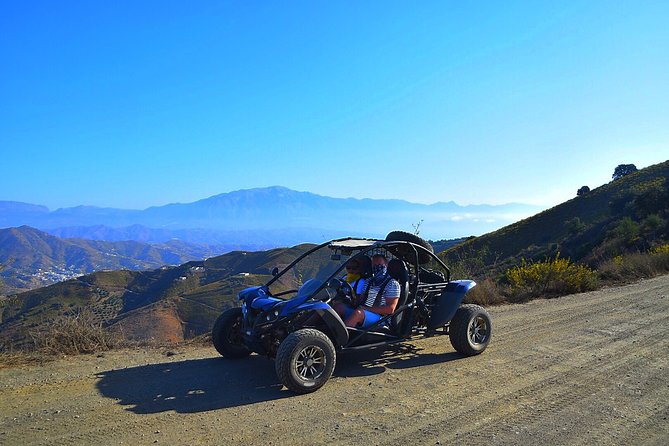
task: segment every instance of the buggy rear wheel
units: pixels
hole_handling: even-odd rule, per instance
[[[459,307],[449,326],[449,335],[450,341],[455,350],[464,355],[471,356],[479,354],[485,350],[490,341],[492,333],[492,326],[490,317],[487,311],[478,305],[466,304]]]
[[[300,329],[288,335],[278,348],[275,364],[276,372],[282,384],[292,391],[298,393],[309,393],[317,390],[327,382],[334,371],[336,360],[336,354],[334,346],[329,338],[321,331],[314,329]]]

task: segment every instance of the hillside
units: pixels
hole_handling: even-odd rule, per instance
[[[150,271],[114,271],[94,273],[9,297],[0,303],[0,343],[17,345],[28,341],[29,334],[47,329],[49,321],[62,315],[75,314],[83,308],[93,312],[98,321],[111,330],[119,330],[129,339],[176,341],[208,332],[222,310],[232,305],[237,294],[243,288],[264,283],[269,279],[272,268],[285,266],[313,245],[300,245],[292,248],[283,248],[258,252],[237,251],[202,261],[193,261],[174,267],[164,267]],[[318,277],[322,268],[330,263],[329,252],[323,252],[293,272],[296,279]]]
[[[433,248],[435,253],[439,253],[454,247],[461,244],[469,238],[462,237],[464,238],[450,239],[441,240],[433,241],[429,241]]]
[[[625,176],[538,214],[479,237],[475,237],[443,253],[442,257],[449,263],[466,265],[478,276],[494,275],[523,260],[539,260],[558,254],[595,267],[601,262],[629,251],[644,251],[654,244],[669,240],[669,160]]]
[[[193,259],[201,259],[214,254],[211,248],[201,245],[189,244],[179,241],[171,241],[160,244],[149,244],[131,241],[106,242],[73,238],[62,239],[27,226],[0,230],[0,263],[3,267],[0,276],[4,286],[0,289],[0,293],[9,294],[25,290],[44,286],[94,271],[127,269],[136,270],[152,269],[165,265],[181,264]]]

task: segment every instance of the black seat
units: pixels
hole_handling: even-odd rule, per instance
[[[363,254],[355,257],[359,261],[360,269],[360,273],[362,278],[369,278],[372,274],[372,262],[370,257]]]
[[[408,284],[409,276],[407,268],[403,260],[397,259],[391,259],[388,264],[388,273],[393,279],[397,280],[400,286],[400,294],[396,308],[396,311],[398,309],[407,303],[409,288]],[[399,333],[404,312],[399,312],[391,318],[390,328],[392,332],[399,334]]]

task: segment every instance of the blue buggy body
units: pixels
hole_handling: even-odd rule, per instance
[[[315,391],[328,380],[334,369],[337,352],[374,347],[409,341],[422,336],[448,335],[454,348],[467,356],[481,353],[488,345],[492,332],[491,320],[487,312],[478,305],[462,305],[467,292],[477,284],[471,280],[451,280],[449,268],[433,252],[429,243],[412,234],[394,231],[384,240],[347,238],[329,241],[307,251],[282,269],[275,268],[271,277],[265,285],[246,288],[237,295],[242,306],[223,312],[212,330],[213,343],[219,353],[228,358],[241,358],[253,352],[274,358],[278,376],[286,387],[298,393]],[[366,328],[348,327],[330,304],[334,301],[342,301],[354,306],[360,303],[360,297],[341,276],[346,263],[352,259],[364,264],[373,254],[381,254],[390,259],[388,273],[400,284],[400,294],[395,311]],[[304,271],[309,271],[317,276],[302,282]],[[312,270],[314,263],[323,265],[319,271]]]

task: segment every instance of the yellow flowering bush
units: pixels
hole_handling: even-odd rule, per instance
[[[561,258],[558,252],[555,257],[539,262],[527,263],[524,259],[520,265],[507,270],[506,277],[512,291],[517,297],[555,296],[591,290],[596,288],[596,277],[593,271],[586,266],[573,263],[569,259]]]
[[[669,244],[663,244],[652,249],[651,252],[652,255],[660,255],[669,254]]]

